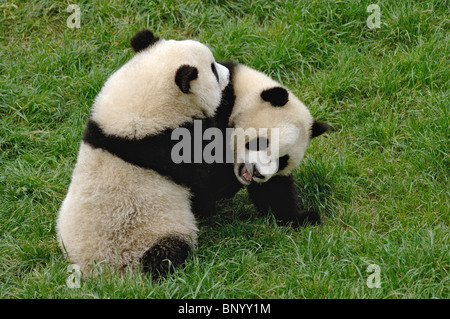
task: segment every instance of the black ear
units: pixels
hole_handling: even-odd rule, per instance
[[[313,138],[319,136],[324,133],[328,131],[331,127],[329,124],[323,122],[315,121],[314,122],[311,129],[311,138]]]
[[[154,35],[151,30],[145,29],[140,31],[139,31],[131,38],[130,42],[131,46],[134,51],[134,52],[138,52],[148,47],[153,44],[159,40],[159,38],[154,36]]]
[[[265,101],[269,102],[274,106],[278,107],[280,106],[284,106],[288,101],[288,94],[287,90],[281,87],[275,87],[270,89],[264,90],[261,94],[261,98]]]
[[[187,65],[183,65],[178,68],[178,69],[176,73],[175,80],[175,82],[183,93],[189,93],[190,87],[190,82],[193,80],[197,79],[198,75],[198,71],[196,67],[191,66]]]

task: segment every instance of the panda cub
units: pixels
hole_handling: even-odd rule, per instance
[[[282,224],[298,227],[307,224],[317,225],[321,222],[318,213],[300,208],[292,172],[300,163],[311,140],[329,130],[330,126],[326,123],[316,121],[302,102],[287,89],[263,73],[241,64],[230,62],[222,62],[230,71],[230,83],[226,88],[219,108],[215,116],[216,124],[225,135],[227,128],[234,128],[222,153],[230,151],[234,156],[232,163],[224,161],[214,165],[211,169],[208,189],[214,190],[208,200],[196,205],[204,212],[209,212],[217,200],[233,196],[241,187],[246,186],[251,200],[257,208],[265,212],[271,211],[277,220]],[[239,140],[243,141],[244,146],[239,144]]]
[[[123,271],[127,266],[138,267],[156,277],[165,274],[171,265],[175,267],[184,261],[196,241],[198,228],[191,208],[191,191],[187,184],[208,174],[199,166],[174,166],[170,164],[170,151],[175,142],[171,140],[171,131],[180,126],[192,130],[194,120],[204,120],[204,128],[212,125],[212,119],[221,100],[223,90],[229,83],[229,70],[215,61],[212,53],[205,45],[193,40],[175,41],[155,37],[151,31],[145,29],[135,34],[131,41],[131,45],[136,54],[124,65],[109,77],[94,102],[80,148],[68,191],[59,211],[56,227],[58,240],[62,249],[73,263],[79,264],[84,274],[92,273],[94,263],[106,264]],[[174,169],[183,174],[174,174],[178,178],[171,178]]]

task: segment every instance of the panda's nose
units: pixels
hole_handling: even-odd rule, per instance
[[[255,165],[254,167],[252,176],[258,178],[264,179],[266,177],[262,175],[256,167]]]

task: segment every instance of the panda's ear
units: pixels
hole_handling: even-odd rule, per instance
[[[179,88],[183,93],[189,93],[190,87],[190,82],[193,80],[197,79],[198,75],[198,69],[195,67],[188,65],[181,65],[178,69],[176,73],[175,80],[175,82]]]
[[[288,101],[288,92],[285,88],[281,87],[275,87],[270,89],[264,90],[261,94],[261,98],[265,101],[270,102],[273,106],[277,107],[284,106]]]
[[[331,127],[330,125],[324,122],[321,122],[314,120],[313,124],[311,128],[311,138],[313,138],[319,136],[328,131]]]
[[[140,31],[139,31],[131,38],[130,43],[132,48],[134,52],[138,52],[141,51],[157,42],[159,38],[154,36],[154,35],[151,30],[145,29]]]

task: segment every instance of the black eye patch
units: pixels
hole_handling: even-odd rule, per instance
[[[216,78],[219,83],[219,78],[217,70],[215,66],[215,63],[212,63],[211,66],[212,71]]]
[[[249,150],[255,151],[264,150],[268,148],[269,142],[267,138],[263,137],[257,137],[259,138],[255,138],[250,141],[246,143],[246,148]]]
[[[279,161],[278,172],[286,168],[288,164],[289,159],[290,159],[289,155],[285,155],[281,157],[280,156]]]

